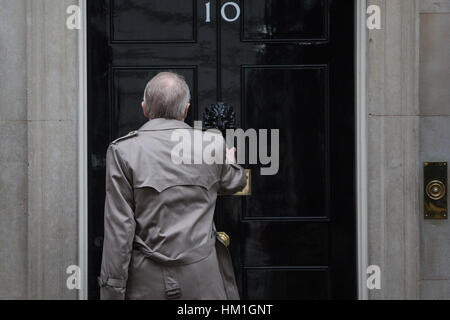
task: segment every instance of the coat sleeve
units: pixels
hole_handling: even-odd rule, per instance
[[[239,165],[235,163],[230,163],[225,156],[222,166],[221,164],[220,177],[220,183],[219,187],[218,194],[225,195],[231,195],[237,192],[241,191],[245,188],[247,181],[246,173],[244,169]],[[226,155],[226,145],[223,141],[223,154]]]
[[[126,284],[128,276],[128,269],[131,258],[132,248],[136,225],[134,217],[134,203],[133,190],[130,173],[125,163],[121,157],[115,145],[110,145],[107,152],[106,163],[106,192],[105,205],[103,255],[102,259],[101,274],[99,278],[99,284],[101,288],[101,300],[121,300],[125,298]]]

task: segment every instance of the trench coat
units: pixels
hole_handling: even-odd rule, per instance
[[[173,140],[172,133],[178,129],[185,129],[192,137],[196,130],[203,134],[200,130],[194,129],[184,122],[164,119],[155,119],[149,121],[138,130],[111,143],[107,150],[106,163],[106,189],[103,251],[101,273],[98,279],[102,300],[144,299],[149,300],[179,299],[186,300],[209,299],[239,299],[231,258],[223,240],[218,235],[215,229],[213,218],[217,194],[232,194],[243,189],[247,183],[244,168],[234,163],[194,164],[179,164],[172,161],[172,153],[178,142]],[[225,154],[225,143],[223,137],[218,134],[221,143]]]

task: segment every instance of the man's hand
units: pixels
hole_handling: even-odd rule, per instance
[[[236,162],[236,149],[234,146],[233,148],[227,149],[226,155],[227,163],[231,163],[235,164]]]

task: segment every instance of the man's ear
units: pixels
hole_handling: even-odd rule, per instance
[[[186,107],[183,119],[184,122],[186,118],[187,118],[190,105],[189,103]]]
[[[150,117],[146,110],[144,100],[142,103],[142,109],[145,117],[149,119],[150,119]]]

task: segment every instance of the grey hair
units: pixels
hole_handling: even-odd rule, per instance
[[[170,119],[183,120],[186,108],[191,98],[190,90],[183,76],[172,72],[161,72],[149,81],[145,89],[144,96],[144,107],[151,119],[161,118]]]

